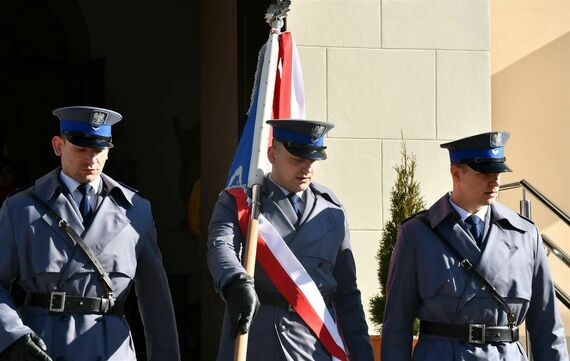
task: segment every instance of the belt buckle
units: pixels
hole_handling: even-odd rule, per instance
[[[51,292],[50,294],[49,309],[50,312],[63,312],[65,308],[65,304],[66,292]]]
[[[469,324],[469,329],[468,342],[474,344],[484,344],[485,342],[485,325],[483,324]]]

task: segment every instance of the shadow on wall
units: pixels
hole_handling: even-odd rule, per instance
[[[570,163],[566,160],[570,153],[567,147],[570,128],[570,56],[570,31],[555,40],[492,76],[492,109],[493,129],[503,129],[513,132],[507,150],[508,163],[515,172],[503,176],[503,183],[519,180],[525,178],[566,211],[570,213],[570,197],[568,196],[570,180]]]
[[[507,160],[514,172],[503,175],[502,182],[506,183],[526,179],[566,212],[570,214],[570,163],[568,159],[570,152],[567,147],[570,130],[570,55],[570,31],[554,40],[492,76],[492,108],[493,130],[511,130],[512,136],[507,147]],[[570,248],[568,241],[570,234],[570,228],[557,218],[535,199],[531,197],[533,220],[539,227],[542,233],[547,235],[569,254]],[[554,255],[550,253],[549,260],[554,282],[560,285],[567,293],[570,289],[570,283],[567,278],[568,270]],[[500,201],[518,211],[521,194],[520,189],[501,193]],[[559,303],[567,337],[570,333],[570,311]]]

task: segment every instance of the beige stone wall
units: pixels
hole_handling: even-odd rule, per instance
[[[438,147],[442,142],[490,129],[489,1],[483,0],[415,0],[295,0],[288,18],[288,30],[292,31],[299,48],[304,74],[308,118],[327,118],[337,125],[328,138],[329,159],[319,165],[318,180],[335,190],[348,211],[359,282],[366,308],[371,297],[378,291],[376,254],[383,224],[389,215],[389,193],[395,178],[394,166],[399,162],[401,133],[418,161],[418,176],[426,202],[430,205],[451,188],[447,154]],[[370,323],[372,333],[376,332]]]
[[[525,0],[493,0],[491,4],[492,70],[492,129],[505,129],[513,132],[507,151],[508,162],[515,171],[502,179],[507,182],[526,179],[566,212],[570,214],[570,165],[568,145],[570,137],[570,26],[570,0],[535,1]],[[570,227],[556,218],[533,198],[533,219],[544,233],[570,254]],[[551,254],[549,258],[554,281],[563,287],[566,292],[570,294],[570,280],[567,276],[569,270]],[[521,191],[510,191],[501,198],[513,207],[518,207]],[[566,326],[566,334],[570,335],[570,311],[562,307],[563,320]]]

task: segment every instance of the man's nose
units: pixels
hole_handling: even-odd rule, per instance
[[[311,170],[312,166],[314,163],[314,161],[306,159],[302,167],[303,171],[307,172]]]
[[[87,159],[92,162],[95,162],[97,157],[99,153],[97,150],[93,149],[89,149],[86,153],[85,151]]]

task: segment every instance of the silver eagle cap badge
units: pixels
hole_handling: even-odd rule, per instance
[[[90,122],[91,127],[94,129],[98,129],[100,126],[104,125],[108,115],[106,112],[100,111],[93,111],[91,115]]]

